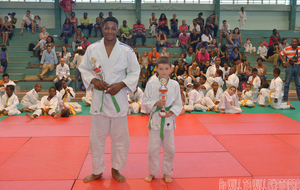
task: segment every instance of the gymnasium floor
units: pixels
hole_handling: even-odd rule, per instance
[[[110,157],[110,138],[107,139],[105,156],[106,164],[106,170],[101,180],[97,180],[85,185],[82,180],[86,175],[90,174],[91,160],[89,149],[89,135],[90,121],[89,108],[83,108],[83,113],[67,118],[56,119],[44,116],[30,121],[23,112],[22,116],[0,117],[0,190],[89,190],[93,189],[134,190],[160,189],[179,190],[202,190],[237,189],[254,189],[258,186],[263,187],[275,186],[284,184],[284,179],[297,179],[298,189],[300,185],[300,101],[291,103],[298,109],[294,110],[275,110],[268,107],[244,108],[244,113],[237,115],[228,114],[202,113],[198,112],[191,114],[184,114],[176,119],[177,127],[175,131],[175,144],[176,150],[173,176],[174,182],[167,185],[162,179],[162,174],[158,175],[152,183],[147,183],[142,179],[148,175],[147,149],[148,139],[148,132],[147,125],[149,116],[133,115],[128,116],[130,140],[130,145],[126,169],[122,173],[128,178],[125,183],[120,184],[113,180],[110,173],[111,164]]]

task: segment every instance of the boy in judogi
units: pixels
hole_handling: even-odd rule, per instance
[[[217,82],[213,82],[212,87],[212,89],[211,89],[207,92],[206,97],[211,99],[218,109],[219,106],[219,104],[222,94],[223,94],[223,90],[221,88],[220,89],[218,84]]]
[[[15,86],[13,85],[6,85],[6,89],[5,87],[6,93],[2,96],[0,106],[0,115],[4,116],[5,115],[9,115],[9,116],[13,115],[17,115],[21,113],[17,108],[17,106],[19,103],[18,97],[14,94]]]
[[[251,75],[248,79],[248,83],[252,86],[252,93],[253,95],[251,99],[255,102],[257,101],[257,95],[259,91],[260,85],[261,87],[261,82],[260,78],[257,74],[258,70],[255,68],[253,68],[252,71],[252,77]]]
[[[232,86],[233,86],[237,89],[239,85],[239,79],[237,75],[235,74],[236,70],[236,68],[235,67],[231,67],[229,72],[229,76],[225,78],[227,79],[225,80],[226,86],[226,90],[227,90]]]
[[[247,107],[255,107],[255,103],[254,105],[252,98],[253,98],[253,92],[251,90],[251,85],[252,84],[248,83],[245,85],[245,89],[242,92],[242,94],[239,102],[240,106]]]
[[[136,90],[133,94],[128,93],[129,110],[128,114],[133,113],[138,113],[141,111],[141,107],[143,92],[137,85]]]
[[[271,104],[269,102],[269,97],[270,93],[269,86],[268,82],[264,81],[262,85],[262,87],[259,92],[257,96],[257,103],[263,107],[265,107]]]
[[[38,94],[41,90],[42,89],[42,85],[39,83],[37,83],[33,89],[26,93],[26,95],[22,98],[21,103],[21,109],[18,110],[20,111],[33,112],[37,109],[39,102],[38,98]]]

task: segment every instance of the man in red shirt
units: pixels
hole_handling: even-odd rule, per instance
[[[72,10],[72,4],[74,3],[76,5],[75,1],[71,0],[62,0],[59,4],[59,6],[65,13],[66,18],[70,18]]]

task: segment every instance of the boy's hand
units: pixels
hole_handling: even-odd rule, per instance
[[[173,115],[173,112],[172,111],[168,112],[167,111],[165,112],[166,114],[162,116],[161,116],[159,113],[160,117],[169,117]]]
[[[274,102],[277,103],[278,101],[277,97],[276,99],[275,97]]]
[[[166,100],[164,99],[160,99],[160,100],[156,102],[155,106],[164,107],[166,103]]]

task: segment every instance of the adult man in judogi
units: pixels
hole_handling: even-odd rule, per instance
[[[88,91],[94,86],[92,101],[90,112],[92,115],[90,138],[90,145],[92,160],[92,174],[84,178],[84,182],[89,182],[100,178],[105,170],[104,158],[105,148],[105,139],[110,133],[112,154],[111,152],[112,167],[111,171],[114,179],[119,182],[123,182],[127,179],[119,173],[119,170],[124,170],[126,163],[129,145],[129,139],[127,117],[128,108],[127,91],[133,93],[136,89],[140,73],[140,68],[133,49],[127,45],[118,41],[117,37],[118,26],[118,22],[116,18],[112,17],[107,17],[104,21],[104,39],[89,46],[79,67],[84,84]]]

